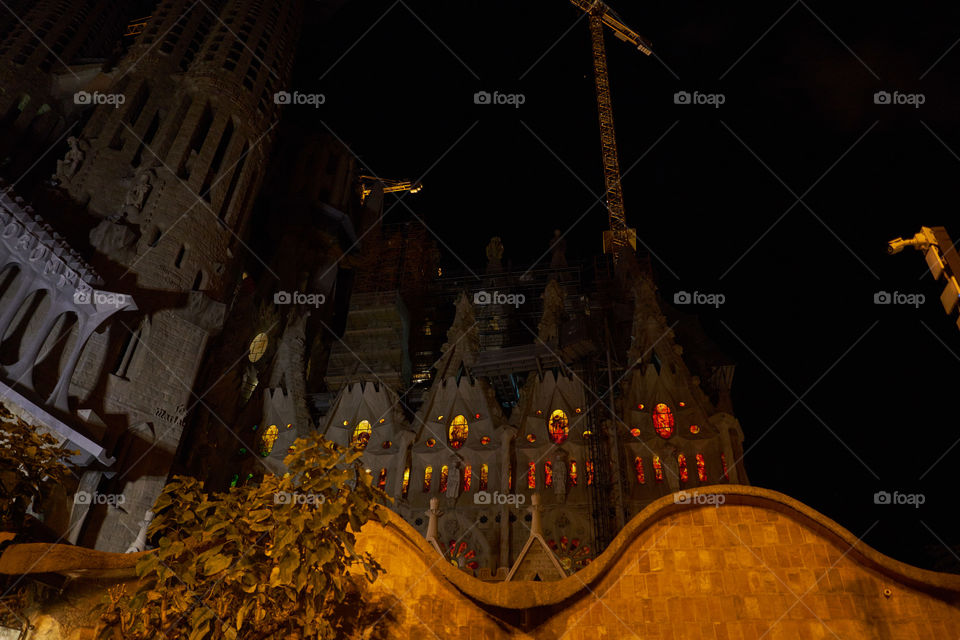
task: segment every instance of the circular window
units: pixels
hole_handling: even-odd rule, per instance
[[[486,445],[490,443],[491,442],[491,438],[487,436],[483,436],[482,438],[481,436],[480,442],[482,445]]]
[[[631,435],[635,437],[640,437],[641,433],[640,429],[635,427],[630,430]]]
[[[689,430],[690,428],[690,433],[695,434],[699,434],[701,430],[699,426],[694,424],[695,425],[690,425]]]
[[[436,442],[435,438],[430,438],[426,440],[426,445],[431,448],[435,446]]]
[[[588,430],[584,430],[586,431],[583,431],[582,436],[585,440],[589,438],[593,435],[592,431]]]
[[[388,449],[392,446],[392,442],[388,440],[385,440],[382,444],[382,448],[387,449]]]
[[[658,403],[655,407],[652,415],[654,427],[658,435],[666,439],[671,437],[674,432],[674,417],[669,407],[663,403]]]
[[[557,408],[551,415],[548,426],[550,437],[554,444],[562,444],[567,438],[569,434],[569,422],[565,413],[561,410]]]
[[[526,438],[528,442],[532,443],[536,442],[536,436],[533,434],[527,434]]]
[[[263,357],[268,345],[268,336],[262,332],[256,335],[250,343],[248,357],[251,363],[255,363]]]

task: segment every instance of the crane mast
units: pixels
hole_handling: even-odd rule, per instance
[[[600,0],[571,0],[572,4],[588,13],[591,35],[605,184],[609,224],[609,230],[604,233],[603,244],[604,252],[612,253],[615,263],[628,246],[636,249],[636,231],[627,226],[620,172],[604,37],[604,25],[612,29],[616,37],[635,46],[647,56],[652,53],[648,42],[624,24],[610,8]]]

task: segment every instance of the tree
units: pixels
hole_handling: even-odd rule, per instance
[[[265,475],[261,482],[209,495],[204,493],[202,481],[180,475],[165,487],[154,508],[156,515],[147,533],[158,538],[158,549],[143,556],[136,567],[140,580],[135,592],[128,598],[122,590],[113,590],[96,637],[100,639],[146,640],[151,638],[245,640],[342,637],[349,620],[337,610],[354,590],[346,569],[358,565],[369,582],[375,580],[383,568],[368,554],[359,554],[354,550],[355,535],[369,519],[378,519],[376,500],[386,496],[372,485],[372,478],[358,462],[363,452],[354,447],[342,449],[318,435],[296,440],[295,451],[284,460],[290,472],[283,476]]]

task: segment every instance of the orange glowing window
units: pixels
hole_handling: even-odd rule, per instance
[[[402,484],[402,497],[406,498],[408,493],[409,487],[410,473],[410,469],[411,468],[407,467],[404,472]]]
[[[448,435],[448,440],[451,447],[458,449],[462,447],[467,438],[469,428],[466,418],[462,415],[457,415],[450,424]]]
[[[529,489],[536,489],[536,466],[535,462],[529,462],[528,466],[527,481],[527,485]]]
[[[536,442],[536,436],[533,434],[527,434],[526,438],[528,442],[532,443]]]
[[[380,490],[385,490],[387,469],[383,467],[379,474],[377,485]]]
[[[726,460],[725,458],[725,454],[721,454],[721,462],[722,466],[723,476],[725,479],[729,479],[729,477]]]
[[[447,465],[441,466],[440,478],[439,491],[441,494],[446,493],[448,487],[449,469]]]
[[[463,491],[465,492],[470,491],[472,478],[472,466],[466,466],[464,470],[463,479]]]
[[[481,445],[486,445],[490,443],[491,442],[491,438],[487,436],[483,436],[480,440]]]
[[[351,443],[361,449],[366,448],[372,433],[372,427],[368,420],[362,420],[353,431]]]
[[[705,460],[703,454],[698,453],[695,457],[699,481],[703,482],[707,481],[707,476],[705,466]]]
[[[690,425],[689,429],[691,434],[699,434],[701,430],[700,426],[693,424],[695,425]]]
[[[576,486],[577,484],[578,471],[577,470],[577,464],[575,460],[571,460],[569,468],[569,482],[571,486]]]
[[[640,437],[642,432],[639,428],[633,427],[635,428],[630,429],[630,434],[635,437]]]
[[[544,481],[545,487],[552,487],[552,464],[549,460],[544,463]]]
[[[655,407],[652,416],[654,427],[658,435],[666,439],[671,437],[674,432],[674,417],[669,407],[663,403],[658,403]]]
[[[428,493],[430,492],[433,472],[432,466],[427,466],[425,469],[423,487],[423,492]]]
[[[586,464],[587,478],[587,482],[588,486],[593,484],[594,480],[594,466],[592,461],[588,461],[584,464]]]
[[[635,469],[637,480],[639,484],[645,484],[645,476],[643,463],[641,457],[635,457]]]
[[[663,481],[663,471],[662,464],[658,455],[653,456],[652,466],[653,465],[655,479],[658,483]]]
[[[548,430],[552,441],[556,444],[561,444],[569,437],[569,422],[565,413],[561,410],[557,408],[551,415],[548,426]]]
[[[687,465],[686,458],[684,454],[680,453],[677,457],[678,466],[679,470],[679,478],[681,483],[687,482],[689,477]]]
[[[275,443],[278,438],[279,431],[277,425],[271,425],[264,432],[261,437],[261,455],[265,457],[269,456],[273,449]]]
[[[513,489],[513,471],[512,464],[508,466],[508,490],[512,491]]]
[[[482,464],[480,469],[479,490],[482,491],[487,491],[489,470],[487,464]]]

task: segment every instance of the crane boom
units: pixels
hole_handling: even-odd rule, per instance
[[[635,46],[646,55],[652,54],[650,43],[623,23],[615,13],[601,0],[570,0],[575,6],[588,13],[589,17],[592,45],[604,172],[609,223],[609,229],[604,235],[604,251],[612,253],[615,262],[627,245],[636,246],[636,231],[627,227],[619,164],[603,29],[605,24],[612,29],[616,37]]]

